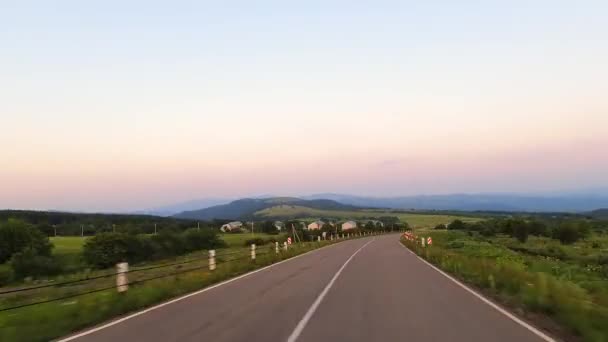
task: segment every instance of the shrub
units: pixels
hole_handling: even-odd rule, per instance
[[[32,226],[21,221],[10,219],[5,223],[0,225],[0,263],[3,263],[7,261],[16,253],[28,248],[32,249],[36,254],[44,256],[49,256],[51,252],[52,246],[47,236]]]
[[[245,241],[244,245],[246,246],[250,246],[251,244],[255,244],[256,246],[260,246],[265,244],[266,242],[264,239],[260,238],[253,238]]]
[[[521,222],[512,226],[514,236],[519,242],[524,243],[527,241],[529,233],[528,226],[525,222]]]
[[[189,229],[184,234],[184,240],[186,244],[188,251],[192,251],[225,247],[226,243],[222,240],[216,232],[210,229],[196,230],[198,229]]]
[[[186,242],[182,235],[169,231],[163,231],[157,235],[151,237],[154,248],[158,257],[164,257],[182,254],[188,251],[187,247]]]
[[[134,236],[123,233],[101,233],[87,240],[83,248],[83,255],[86,262],[94,266],[102,268],[112,266],[120,262],[129,261],[129,257],[132,257],[137,254],[133,251],[134,246],[138,243],[132,240],[138,240]]]
[[[466,229],[466,224],[462,221],[458,219],[455,220],[447,226],[447,229],[452,230],[462,230]]]
[[[37,254],[35,250],[29,248],[13,255],[11,259],[10,264],[16,278],[18,279],[22,279],[29,276],[46,276],[55,275],[61,272],[61,266],[56,260],[51,257]]]
[[[433,228],[439,230],[443,230],[447,229],[447,226],[445,224],[439,224]]]
[[[570,222],[564,222],[559,225],[554,229],[553,234],[553,238],[558,239],[563,244],[572,244],[579,240],[581,236],[580,236],[578,228],[574,223]]]
[[[11,268],[6,265],[0,265],[0,287],[9,284],[13,279],[13,273]]]

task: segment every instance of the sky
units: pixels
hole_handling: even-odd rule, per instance
[[[381,196],[424,194],[497,192],[539,192],[608,186],[608,2],[602,1],[252,1],[56,1],[1,0],[0,9],[0,208],[94,211],[128,211],[204,197],[238,197],[265,194],[292,195],[328,192]]]

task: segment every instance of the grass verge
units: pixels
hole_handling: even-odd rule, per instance
[[[274,246],[264,246],[259,248],[256,260],[252,261],[247,258],[247,249],[243,249],[242,254],[228,257],[218,257],[217,269],[212,272],[203,264],[199,269],[130,286],[129,291],[120,294],[113,289],[64,300],[7,311],[0,312],[0,341],[45,341],[63,336],[73,332],[110,319],[117,316],[125,314],[195,291],[230,278],[336,242],[334,241],[322,241],[294,245],[287,251],[275,255]],[[76,291],[72,286],[53,288],[54,292],[44,291],[36,295],[35,300],[61,297]],[[109,278],[108,283],[112,284],[115,278]],[[99,282],[96,286],[104,287]]]
[[[548,273],[535,271],[536,261],[509,250],[486,242],[487,246],[474,240],[460,237],[457,242],[439,234],[433,234],[433,246],[423,248],[417,243],[401,238],[401,242],[416,254],[443,270],[455,276],[464,282],[472,285],[492,297],[520,312],[538,314],[549,317],[567,330],[567,334],[573,334],[587,341],[608,341],[608,307],[604,305],[602,298],[591,290],[565,278]]]

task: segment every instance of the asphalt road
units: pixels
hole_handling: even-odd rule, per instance
[[[416,257],[398,243],[398,235],[386,235],[349,241],[321,249],[177,302],[172,303],[76,338],[75,341],[273,341],[410,341],[542,341],[541,337],[511,319],[444,276]]]

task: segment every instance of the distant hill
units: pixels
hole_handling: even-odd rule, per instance
[[[215,206],[198,210],[186,211],[174,215],[174,217],[186,219],[206,220],[219,219],[249,219],[258,216],[257,213],[271,208],[284,206],[323,210],[354,210],[359,208],[355,206],[343,204],[336,201],[324,199],[304,200],[304,199],[289,197],[276,197],[272,198],[240,199],[227,204]]]
[[[605,209],[600,209],[594,210],[588,213],[588,215],[592,217],[597,219],[608,220],[608,208],[603,208]]]
[[[600,208],[608,208],[608,194],[565,194],[543,195],[495,194],[464,194],[407,196],[395,197],[372,197],[325,193],[307,196],[303,196],[304,199],[315,199],[319,198],[330,199],[342,203],[361,207],[374,208],[429,210],[487,211],[524,212],[586,212]]]

